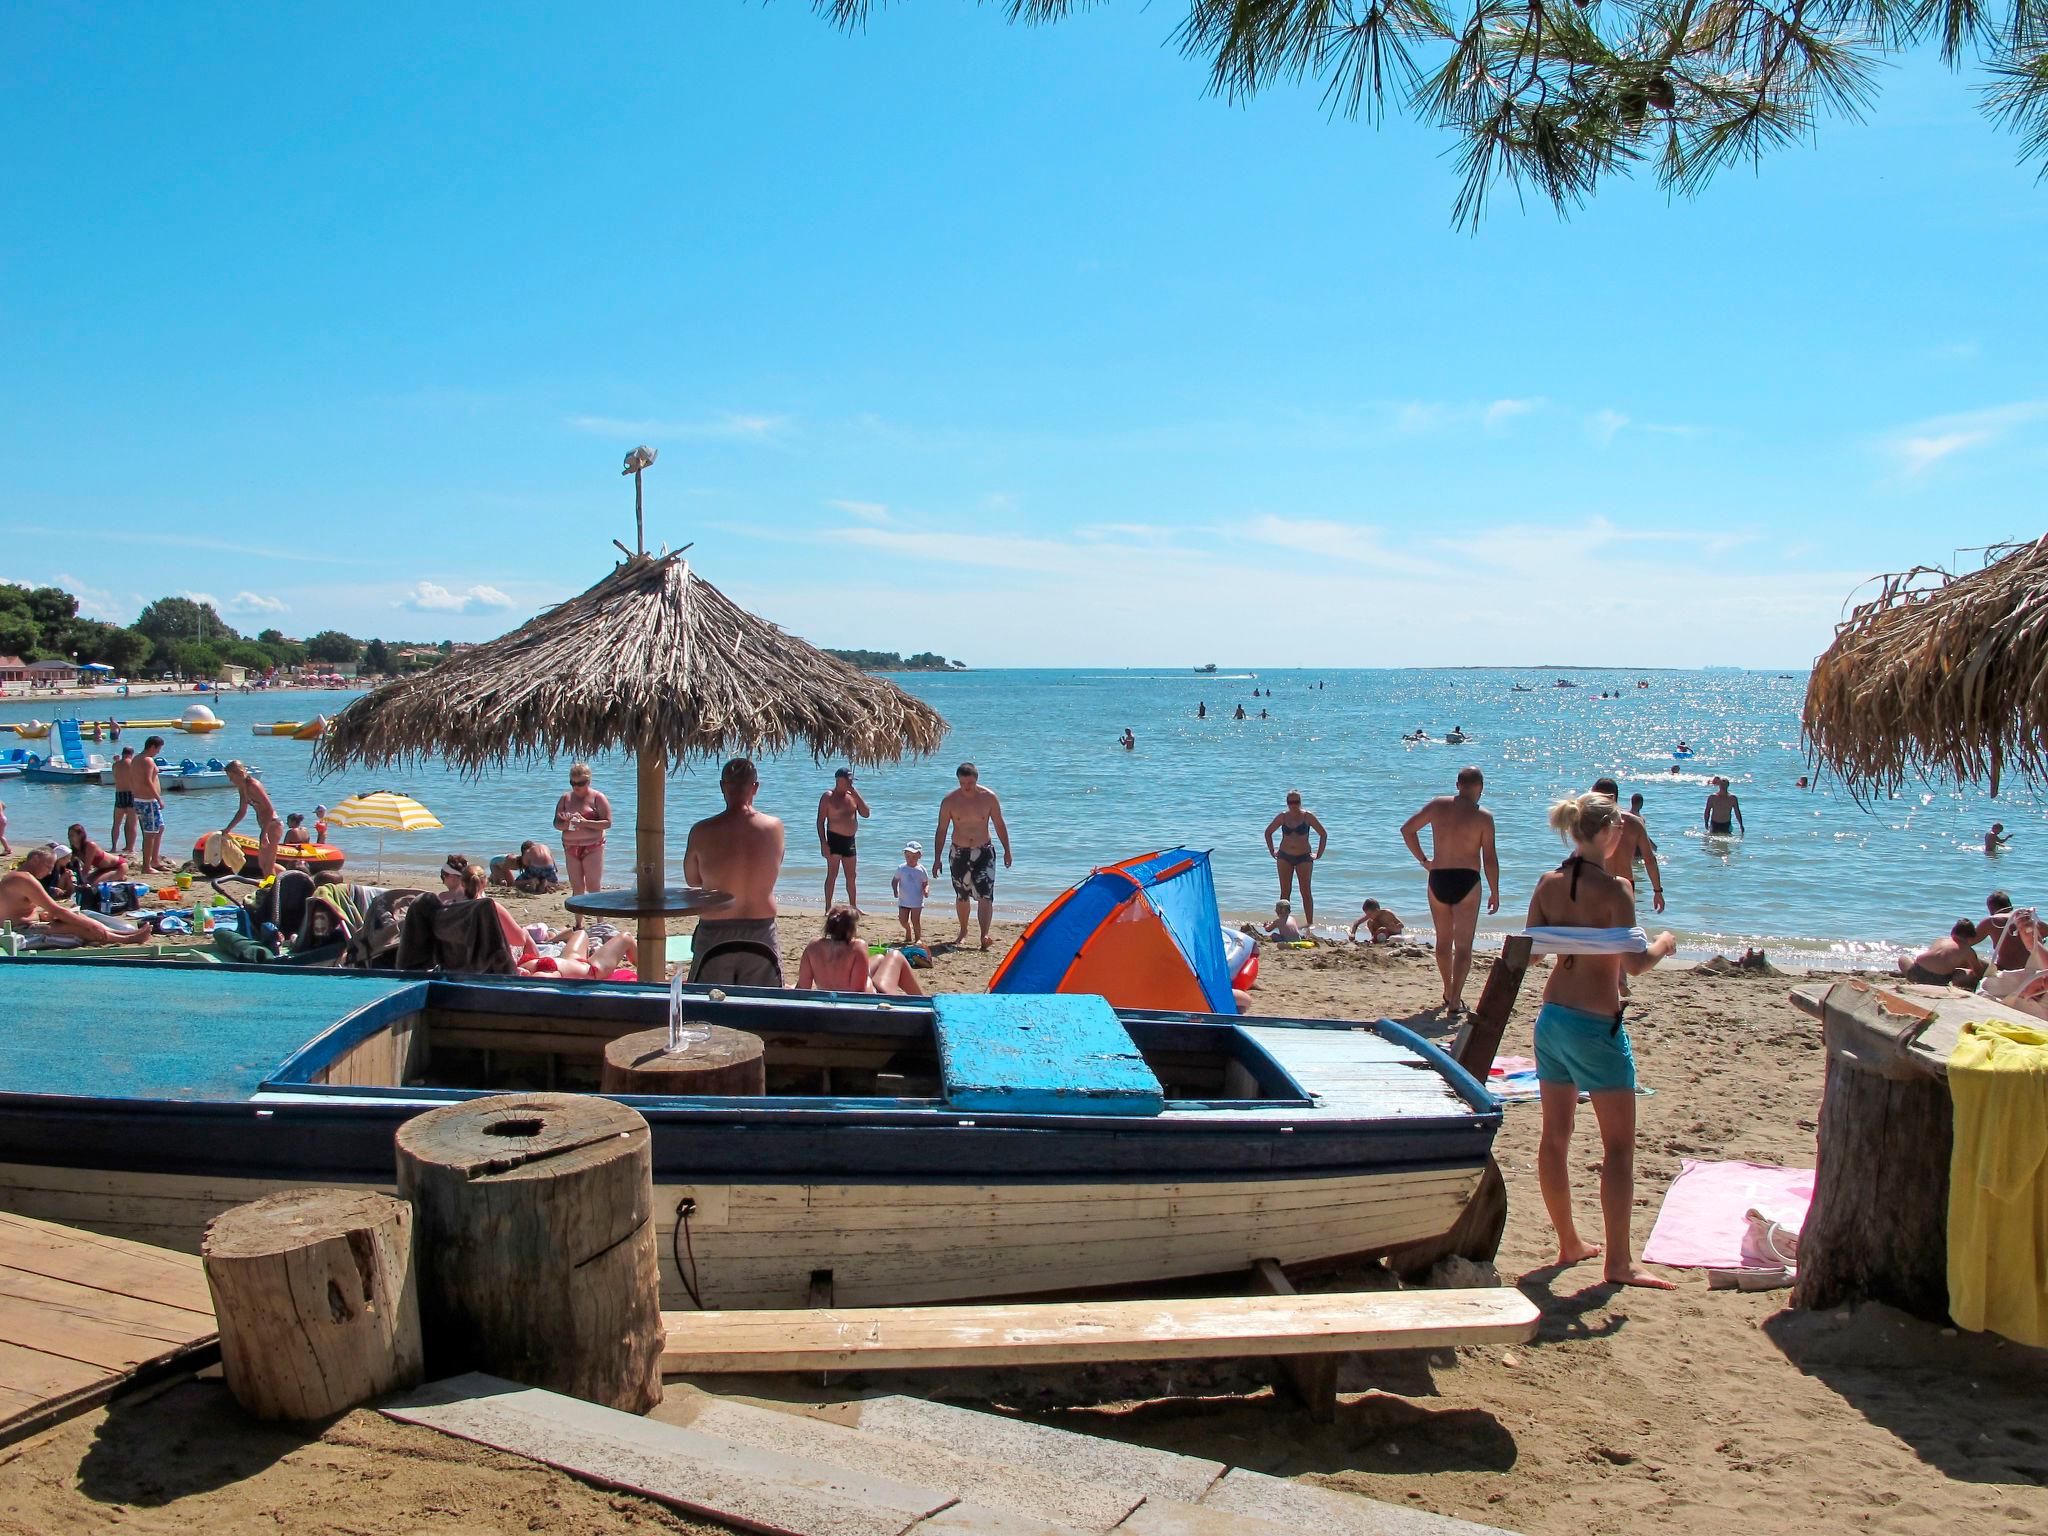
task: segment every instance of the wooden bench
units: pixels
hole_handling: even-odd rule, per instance
[[[1512,1287],[1273,1296],[861,1309],[664,1312],[663,1375],[868,1369],[915,1369],[1297,1355],[1514,1343],[1533,1337],[1541,1314],[1535,1303]]]

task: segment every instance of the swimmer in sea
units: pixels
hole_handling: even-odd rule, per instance
[[[1119,740],[1119,745],[1126,751],[1134,750],[1135,744],[1135,735],[1127,726]]]
[[[1984,837],[1983,850],[1986,855],[1995,855],[2012,840],[2011,835],[2005,834],[2002,823],[1994,823]]]
[[[1712,835],[1727,835],[1739,828],[1747,836],[1738,798],[1729,791],[1730,781],[1723,776],[1713,779],[1714,790],[1705,803],[1703,818],[1707,832]]]

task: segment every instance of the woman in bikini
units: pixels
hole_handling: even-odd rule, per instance
[[[606,835],[614,816],[607,797],[593,788],[591,769],[585,762],[571,764],[569,791],[558,799],[553,824],[561,834],[571,893],[580,895],[598,890],[602,882]]]
[[[796,984],[797,989],[918,996],[923,993],[909,964],[898,950],[889,950],[871,959],[865,945],[858,938],[858,914],[844,906],[832,909],[825,919],[824,936],[807,945],[801,956]]]
[[[1327,831],[1314,813],[1303,810],[1301,791],[1291,789],[1286,796],[1285,809],[1270,821],[1264,834],[1269,856],[1274,858],[1278,873],[1281,900],[1291,902],[1294,884],[1298,878],[1301,893],[1302,925],[1305,929],[1313,924],[1312,870],[1314,861],[1321,857],[1327,846]],[[1310,833],[1315,835],[1317,847],[1310,851]],[[1276,832],[1280,841],[1275,847]]]
[[[1562,954],[1554,964],[1535,1025],[1535,1049],[1543,1112],[1538,1162],[1540,1191],[1559,1240],[1558,1265],[1568,1266],[1602,1254],[1602,1247],[1581,1240],[1572,1212],[1569,1154],[1580,1091],[1589,1094],[1603,1144],[1599,1189],[1605,1238],[1605,1278],[1610,1283],[1668,1289],[1673,1285],[1633,1262],[1631,1241],[1636,1114],[1636,1076],[1631,1044],[1623,1019],[1622,976],[1644,973],[1675,950],[1675,937],[1665,931],[1638,954]],[[1598,929],[1634,928],[1637,919],[1631,885],[1604,869],[1626,832],[1614,799],[1591,793],[1555,803],[1548,821],[1573,848],[1572,855],[1536,883],[1526,926]]]

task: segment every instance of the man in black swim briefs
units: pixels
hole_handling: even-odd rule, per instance
[[[959,931],[954,944],[965,943],[971,904],[978,906],[981,949],[990,949],[993,908],[995,840],[1000,838],[1004,868],[1012,864],[1011,842],[997,795],[980,784],[975,764],[965,761],[957,770],[958,787],[943,798],[933,845],[935,863],[945,853],[949,831],[953,845],[948,869],[955,891]]]
[[[1408,849],[1427,872],[1430,909],[1436,932],[1435,954],[1443,986],[1443,1010],[1452,1016],[1464,1011],[1462,992],[1470,970],[1479,909],[1478,890],[1483,874],[1489,890],[1486,910],[1491,914],[1499,909],[1499,872],[1493,817],[1479,805],[1484,779],[1478,767],[1468,766],[1458,774],[1456,794],[1433,798],[1400,828]],[[1424,854],[1420,834],[1426,827],[1432,834],[1432,851]]]
[[[832,789],[822,795],[818,806],[817,823],[821,854],[826,864],[825,905],[827,912],[833,908],[836,880],[843,866],[845,872],[847,905],[859,915],[856,886],[857,870],[856,836],[858,819],[870,816],[869,805],[855,788],[851,768],[841,768],[836,772]]]

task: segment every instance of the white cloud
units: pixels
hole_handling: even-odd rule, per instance
[[[2000,442],[2017,429],[2048,421],[2048,400],[2030,400],[1972,411],[1932,417],[1893,430],[1881,439],[1881,447],[1898,465],[1905,478],[1917,478],[1941,463],[1963,453]]]
[[[845,499],[834,499],[827,502],[828,506],[867,522],[877,524],[890,524],[893,520],[887,505],[875,502]]]
[[[781,414],[726,412],[700,419],[621,418],[593,415],[573,415],[566,422],[571,428],[584,433],[622,439],[644,439],[679,438],[701,440],[769,441],[782,435],[792,426],[791,419]]]
[[[477,584],[459,592],[433,582],[422,580],[393,606],[420,612],[468,612],[472,607],[505,608],[513,606],[513,599],[499,589],[483,584]]]
[[[246,590],[238,592],[228,605],[228,611],[236,613],[269,615],[280,614],[288,611],[288,605],[282,600]]]
[[[1603,446],[1611,443],[1618,434],[1630,424],[1630,417],[1611,408],[1604,408],[1588,416],[1585,424],[1588,435]]]
[[[122,621],[122,610],[117,606],[113,592],[85,583],[69,572],[58,572],[54,579],[56,585],[71,593],[78,601],[80,614],[85,617],[118,623]]]
[[[218,611],[221,606],[219,600],[209,593],[186,590],[179,594],[188,600],[197,604],[209,606]]]
[[[1483,412],[1483,421],[1488,430],[1499,431],[1514,419],[1537,410],[1546,402],[1540,397],[1502,398],[1490,403]]]

